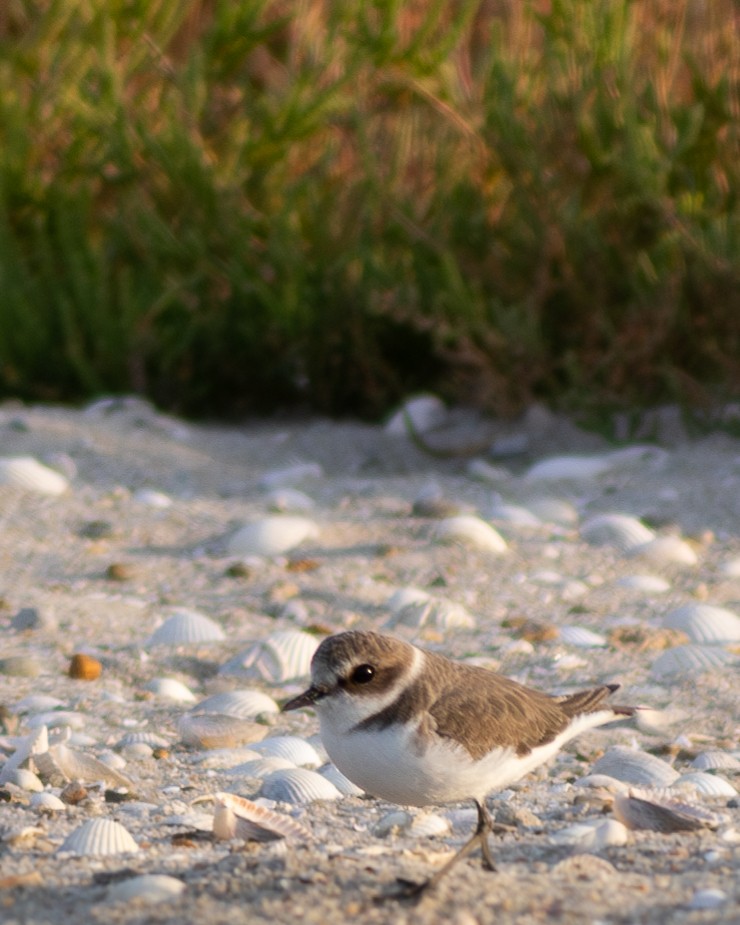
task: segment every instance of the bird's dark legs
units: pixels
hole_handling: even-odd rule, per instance
[[[476,800],[475,804],[478,812],[478,820],[475,831],[467,842],[459,849],[457,853],[427,880],[419,884],[399,879],[403,888],[399,895],[403,897],[418,897],[437,885],[440,881],[458,861],[465,857],[479,844],[482,851],[484,867],[492,871],[496,870],[487,836],[494,831],[494,824],[484,803]]]

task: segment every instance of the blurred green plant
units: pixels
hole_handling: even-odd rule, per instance
[[[301,0],[7,0],[0,13],[0,393],[32,399],[72,400],[103,392],[140,392],[180,412],[224,416],[300,403],[331,413],[378,414],[405,393],[423,387],[503,413],[541,397],[582,409],[668,400],[701,403],[740,388],[740,15],[733,0],[520,0]]]

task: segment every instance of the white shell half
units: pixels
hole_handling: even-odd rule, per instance
[[[662,653],[653,664],[650,673],[656,679],[672,677],[679,675],[695,675],[721,668],[736,661],[734,656],[721,647],[689,644],[671,648]]]
[[[435,534],[437,541],[444,543],[460,543],[472,546],[478,549],[496,554],[501,554],[507,551],[508,547],[506,542],[494,528],[483,520],[472,515],[461,515],[444,519],[437,524]]]
[[[607,645],[607,641],[605,637],[586,628],[577,626],[565,626],[560,629],[560,639],[565,644],[581,648],[586,648],[603,647]]]
[[[206,616],[197,612],[183,608],[179,609],[164,621],[148,639],[146,645],[150,646],[161,645],[177,646],[221,641],[225,639],[225,634],[219,625]]]
[[[42,464],[32,457],[20,457],[0,457],[0,484],[51,496],[57,496],[63,494],[69,487],[69,481],[58,472]]]
[[[295,768],[276,771],[263,780],[260,796],[280,802],[285,802],[299,805],[322,800],[335,800],[341,798],[342,794],[329,780],[316,772],[302,768]]]
[[[157,490],[145,487],[136,490],[132,495],[132,499],[138,503],[157,509],[166,509],[173,505],[172,499],[167,495]]]
[[[415,816],[407,830],[409,835],[421,838],[426,837],[433,837],[448,834],[451,830],[451,825],[450,820],[436,813],[430,812],[422,812]]]
[[[670,590],[671,585],[667,580],[659,576],[648,574],[635,574],[622,577],[617,580],[616,584],[621,587],[649,594],[664,593]]]
[[[723,608],[700,603],[690,603],[670,612],[664,619],[664,625],[669,628],[680,630],[686,633],[691,641],[700,644],[711,644],[740,641],[740,617],[731,611]]]
[[[387,421],[384,427],[385,432],[393,436],[409,436],[408,418],[414,430],[419,433],[425,433],[439,426],[445,421],[447,413],[444,403],[437,397],[433,395],[419,395],[404,402],[400,409],[393,414]]]
[[[698,561],[698,557],[690,545],[678,536],[668,535],[658,537],[644,544],[632,547],[627,551],[627,555],[641,558],[659,565],[677,564],[682,565],[695,565]]]
[[[585,521],[581,527],[580,534],[585,541],[595,546],[606,545],[612,545],[623,551],[649,542],[655,538],[655,533],[636,518],[631,516],[615,513],[594,516]]]
[[[180,895],[185,889],[185,883],[177,878],[161,874],[146,874],[137,876],[112,884],[108,889],[106,896],[108,903],[137,901],[151,904],[170,901]]]
[[[286,736],[271,736],[254,746],[254,750],[265,756],[284,758],[291,762],[294,766],[315,768],[322,764],[322,759],[314,747],[307,741],[297,736],[284,735]]]
[[[246,678],[258,679],[274,683],[280,683],[310,675],[311,660],[319,644],[319,640],[310,634],[295,630],[287,630],[273,633],[265,639],[254,644],[222,666],[219,673]]]
[[[240,838],[245,840],[270,841],[282,838],[294,838],[308,841],[311,837],[310,832],[303,826],[289,816],[279,813],[246,799],[230,793],[216,793],[214,797],[214,815],[213,832],[216,837],[222,839]]]
[[[62,811],[67,809],[67,805],[56,795],[48,791],[43,791],[32,795],[29,801],[31,807],[42,813],[48,813]]]
[[[572,503],[564,500],[552,498],[545,498],[529,502],[528,507],[542,522],[557,524],[563,526],[571,526],[577,523],[579,519],[578,511]]]
[[[246,524],[231,536],[227,546],[229,554],[235,556],[275,556],[289,551],[307,539],[317,538],[319,532],[316,524],[311,520],[299,516],[283,515],[273,515]]]
[[[48,749],[48,732],[46,725],[42,725],[19,741],[14,752],[5,762],[0,773],[0,785],[11,780],[15,772],[27,765],[33,765],[34,756],[45,753]]]
[[[730,782],[721,776],[701,771],[694,771],[680,776],[673,784],[673,788],[691,787],[701,794],[708,796],[733,797],[737,795],[738,791]]]
[[[177,727],[181,740],[186,745],[205,748],[230,748],[258,742],[269,732],[268,727],[239,717],[213,713],[188,713],[179,719]]]
[[[258,757],[237,765],[230,770],[230,775],[240,777],[247,777],[260,780],[263,779],[275,771],[297,767],[294,763],[284,758],[278,757],[269,756],[265,757]]]
[[[690,805],[663,792],[633,790],[626,794],[616,794],[614,800],[614,815],[629,829],[649,830],[662,832],[695,831],[707,828],[716,828],[718,823],[717,817],[712,813],[698,807]]]
[[[539,517],[526,507],[509,503],[499,502],[486,511],[487,516],[492,520],[498,522],[508,524],[515,527],[532,528],[536,528],[541,526],[542,522]]]
[[[183,703],[194,703],[197,698],[189,688],[181,682],[172,678],[157,678],[147,683],[146,688],[150,692],[163,699]]]
[[[473,628],[475,624],[475,619],[464,606],[442,598],[431,598],[427,600],[409,604],[397,610],[386,624],[389,628],[401,625],[416,628],[429,625],[439,629]]]
[[[658,758],[643,751],[622,746],[613,746],[593,765],[592,774],[603,774],[631,784],[650,787],[669,787],[678,779],[679,774],[672,766]]]
[[[274,714],[279,712],[279,708],[276,702],[266,694],[258,690],[245,689],[218,693],[213,695],[198,703],[192,712],[204,712],[217,713],[249,719],[253,719],[261,714]]]
[[[736,771],[740,769],[740,760],[736,757],[728,752],[717,750],[711,750],[700,753],[691,763],[691,767],[701,771],[721,769]]]
[[[421,604],[425,603],[431,599],[432,595],[422,589],[411,586],[407,586],[398,589],[390,596],[387,602],[388,608],[394,612],[401,610],[406,607],[413,604]]]
[[[335,786],[343,796],[359,796],[363,795],[364,791],[347,778],[333,763],[327,763],[317,771]]]
[[[71,853],[83,856],[97,856],[123,854],[137,852],[139,847],[130,834],[121,824],[106,818],[96,818],[87,821],[70,833],[60,847],[59,852]]]
[[[625,845],[629,838],[629,832],[624,824],[614,819],[598,819],[596,820],[589,820],[569,826],[555,833],[552,840],[557,844],[570,845],[582,850],[598,851],[608,847]]]
[[[265,499],[270,510],[280,513],[305,513],[314,509],[316,505],[312,498],[297,489],[288,487],[272,490]]]
[[[525,475],[526,480],[583,480],[595,478],[612,468],[613,463],[607,456],[558,456],[542,460],[532,465]]]

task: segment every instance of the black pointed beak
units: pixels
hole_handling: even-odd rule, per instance
[[[290,700],[281,707],[281,712],[285,712],[311,706],[318,700],[325,696],[325,692],[313,686],[311,686],[304,692]]]

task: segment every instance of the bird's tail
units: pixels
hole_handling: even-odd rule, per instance
[[[564,695],[555,698],[567,715],[573,717],[583,714],[597,712],[601,710],[608,709],[618,716],[633,716],[636,708],[630,706],[605,704],[605,700],[621,686],[617,684],[610,684],[569,695]]]

